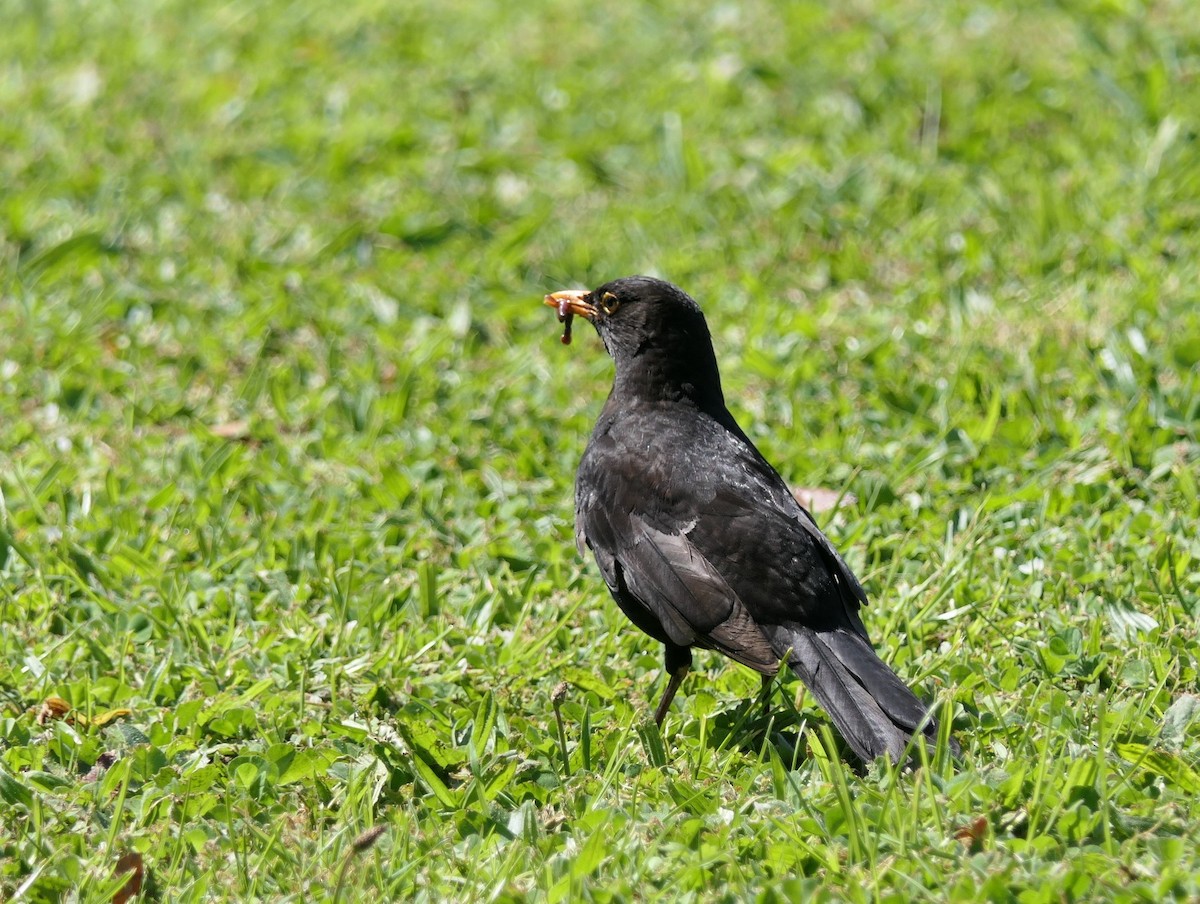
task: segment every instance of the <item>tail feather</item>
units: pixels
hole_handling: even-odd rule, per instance
[[[912,736],[918,731],[931,741],[936,738],[937,725],[925,706],[904,683],[877,655],[865,637],[844,629],[817,631],[801,626],[790,625],[778,629],[774,638],[781,656],[787,654],[788,664],[802,680],[831,718],[849,745],[860,758],[869,762],[886,753],[894,763],[901,760]]]

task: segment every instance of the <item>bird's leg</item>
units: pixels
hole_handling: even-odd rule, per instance
[[[802,681],[799,686],[799,689],[793,702],[794,709],[797,713],[803,706],[807,689]],[[780,668],[784,668],[792,652],[789,649],[780,664]]]
[[[657,725],[661,727],[663,720],[678,689],[690,669],[690,665],[683,665],[671,674],[669,681],[654,715],[654,719]]]
[[[667,644],[665,648],[664,655],[664,666],[670,677],[666,688],[654,715],[655,724],[660,727],[672,701],[678,689],[691,667],[692,661],[690,648]]]
[[[762,677],[762,683],[760,693],[760,698],[762,706],[762,713],[764,717],[768,716],[770,712],[771,692],[773,681],[773,676],[764,674]]]

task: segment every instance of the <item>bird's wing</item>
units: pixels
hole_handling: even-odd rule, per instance
[[[802,528],[814,541],[816,547],[822,556],[836,573],[839,583],[843,585],[859,606],[867,604],[868,599],[859,581],[842,557],[817,525],[808,510],[796,501],[796,506],[800,514],[799,520]]]
[[[680,646],[698,646],[714,649],[763,673],[774,674],[779,658],[751,615],[714,566],[692,544],[683,530],[664,530],[623,506],[600,505],[594,495],[604,493],[604,482],[592,483],[588,492],[580,496],[576,522],[577,543],[591,549],[612,594],[633,621],[657,639]]]
[[[776,624],[794,621],[816,628],[844,627],[867,637],[857,610],[868,601],[859,581],[810,516],[792,497],[783,481],[772,469],[768,474],[743,470],[741,479],[716,487],[705,501],[698,503],[701,511],[690,537],[703,555],[720,564],[723,576],[759,621]]]
[[[779,657],[745,606],[714,566],[702,555],[684,533],[660,531],[636,515],[630,517],[632,543],[617,556],[628,591],[650,608],[676,643],[701,646],[716,650],[759,671],[774,673]]]
[[[781,533],[793,535],[783,539],[787,545],[809,547],[832,573],[844,598],[852,622],[858,622],[857,609],[868,602],[864,589],[842,557],[821,530],[807,509],[802,506],[784,480],[761,453],[728,412],[724,411],[716,419],[726,431],[718,442],[714,457],[726,463],[719,471],[737,474],[739,479],[717,488],[714,496],[722,497],[715,503],[737,515],[747,511],[770,520],[782,517],[784,523],[773,525],[777,539]]]

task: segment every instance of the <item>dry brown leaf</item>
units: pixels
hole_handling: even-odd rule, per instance
[[[361,833],[352,843],[352,848],[354,852],[361,852],[371,847],[375,842],[386,830],[386,825],[378,825]]]
[[[143,884],[144,872],[144,863],[141,854],[135,851],[125,852],[118,860],[113,874],[132,873],[129,879],[114,895],[112,904],[124,904],[140,893]]]
[[[54,720],[66,718],[71,709],[71,705],[61,697],[52,696],[45,699],[37,715],[36,720],[39,725],[45,725]]]
[[[982,845],[989,822],[985,816],[979,816],[966,825],[960,828],[955,832],[954,837],[973,847]]]
[[[116,751],[107,751],[99,755],[93,766],[83,777],[81,781],[85,783],[99,781],[107,770],[116,762],[118,755]]]
[[[858,500],[853,494],[836,491],[820,487],[799,487],[792,490],[794,496],[800,504],[813,513],[825,512],[834,508],[852,505]]]
[[[244,420],[237,420],[214,425],[210,427],[211,432],[217,437],[227,439],[243,439],[249,436],[250,432],[250,426],[248,421]]]
[[[127,708],[117,708],[100,714],[94,717],[90,721],[90,725],[97,727],[101,727],[118,718],[131,715],[131,710]]]

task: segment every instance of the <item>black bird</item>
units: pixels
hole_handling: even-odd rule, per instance
[[[885,754],[897,763],[915,732],[933,741],[937,728],[926,707],[875,653],[857,610],[868,601],[858,580],[773,467],[763,457],[726,408],[709,330],[699,305],[680,288],[659,279],[635,276],[609,282],[596,289],[555,292],[544,298],[567,324],[562,341],[570,342],[570,317],[581,315],[593,324],[615,364],[615,380],[579,465],[576,483],[576,540],[581,553],[589,547],[618,606],[638,628],[665,645],[665,668],[670,679],[654,716],[659,725],[692,662],[691,647],[715,650],[763,674],[765,685],[786,661],[826,710],[853,751],[866,762]]]

